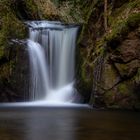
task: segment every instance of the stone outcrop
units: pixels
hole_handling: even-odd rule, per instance
[[[139,6],[140,2],[139,0],[135,1],[123,1],[109,1],[108,12],[108,31],[106,32],[103,27],[104,27],[103,22],[103,11],[99,9],[103,8],[103,2],[99,2],[95,5],[95,9],[91,14],[88,21],[88,27],[86,27],[85,34],[86,34],[81,42],[80,48],[81,56],[83,61],[81,64],[81,68],[82,70],[78,78],[82,80],[77,84],[85,84],[88,89],[83,88],[84,90],[79,89],[85,93],[81,92],[84,97],[89,97],[88,101],[91,105],[99,107],[120,108],[140,108],[140,102],[139,98],[140,92],[138,91],[140,83],[139,78],[140,65],[140,61],[139,57],[140,53],[140,21]],[[100,57],[104,57],[103,62],[98,63],[98,58],[102,58]],[[115,3],[118,3],[116,8]],[[87,93],[89,95],[84,95]],[[95,16],[98,15],[98,17]]]
[[[130,32],[126,38],[117,48],[118,49],[113,50],[106,54],[107,56],[104,63],[104,70],[102,74],[102,80],[100,84],[104,90],[103,96],[105,104],[108,106],[113,106],[127,108],[139,107],[139,101],[136,94],[135,91],[136,86],[139,85],[140,81],[139,80],[139,72],[140,64],[139,53],[140,39],[137,35],[137,29],[136,31]],[[139,94],[140,94],[140,93],[136,93]]]

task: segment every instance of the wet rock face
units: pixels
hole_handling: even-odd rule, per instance
[[[137,29],[136,32],[131,32],[121,44],[121,45],[117,47],[117,51],[116,49],[110,56],[110,59],[115,62],[122,63],[127,63],[131,61],[136,59],[140,59],[140,39],[138,35],[137,34]]]
[[[126,64],[116,63],[115,62],[116,69],[117,69],[119,73],[121,78],[125,79],[126,77],[126,79],[129,78],[133,77],[137,72],[139,65],[139,61],[138,60],[134,60]]]
[[[107,55],[105,59],[104,66],[104,70],[102,74],[102,81],[100,82],[100,86],[104,89],[102,98],[104,98],[104,101],[107,106],[127,108],[139,107],[139,103],[140,101],[138,97],[140,96],[140,91],[138,91],[138,86],[136,86],[140,84],[139,70],[140,72],[140,39],[137,35],[137,30],[128,34],[128,35],[124,41],[114,50],[113,50],[105,55]],[[97,89],[100,90],[100,89],[101,88]]]
[[[117,49],[112,52],[109,57],[110,60],[114,65],[119,74],[120,74],[121,78],[130,78],[134,76],[137,72],[137,71],[140,66],[140,39],[137,35],[137,29],[135,32],[131,32],[121,44],[121,45],[117,47]]]
[[[1,61],[3,62],[0,66],[0,102],[10,102],[23,101],[27,99],[29,90],[28,92],[29,74],[29,68],[28,55],[25,47],[21,46],[13,45],[11,47],[6,49],[5,52],[6,55],[7,53],[7,61]]]
[[[84,65],[90,65],[93,70],[93,72],[89,75],[93,76],[93,84],[91,92],[90,101],[92,105],[96,104],[100,106],[104,105],[108,107],[133,108],[134,106],[139,107],[139,93],[137,89],[137,85],[139,85],[140,81],[139,75],[140,63],[140,27],[139,29],[140,15],[136,13],[140,10],[136,8],[139,3],[138,1],[132,1],[130,2],[126,1],[124,2],[120,0],[118,1],[114,1],[108,5],[112,6],[117,2],[117,9],[115,6],[113,10],[108,11],[109,17],[109,22],[110,26],[108,26],[108,30],[106,33],[102,31],[99,25],[97,29],[100,35],[94,34],[94,38],[90,41],[91,45],[83,45],[88,47],[88,53],[86,58],[84,53],[83,57],[85,58]],[[100,80],[96,80],[97,75],[94,71],[98,71],[98,67],[96,63],[97,58],[105,54],[104,61],[101,66],[103,70],[97,74],[102,78]],[[95,27],[96,23],[97,23],[103,26],[103,17],[98,19],[98,22],[93,23],[89,22],[90,28]],[[116,15],[116,20],[112,15]],[[131,13],[129,7],[131,7]],[[130,26],[134,24],[136,26]],[[136,9],[134,9],[134,4],[135,6]],[[124,15],[126,19],[122,16]]]

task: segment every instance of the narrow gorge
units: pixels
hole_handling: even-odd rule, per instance
[[[26,45],[26,39],[28,35],[28,27],[25,21],[40,20],[60,21],[66,24],[80,24],[79,37],[77,43],[76,51],[75,84],[73,85],[82,98],[82,103],[89,104],[94,107],[132,109],[140,109],[140,92],[139,94],[140,86],[140,64],[139,60],[140,54],[140,8],[139,10],[140,0],[108,0],[107,3],[106,8],[103,0],[89,0],[85,1],[75,0],[76,1],[68,0],[59,1],[55,0],[34,0],[20,1],[16,0],[12,1],[6,0],[1,0],[0,3],[0,102],[14,102],[29,101],[30,96],[29,93],[30,78],[29,73],[29,60],[28,51]],[[33,44],[29,40],[27,44]],[[51,71],[55,71],[53,67]],[[53,85],[57,85],[55,82]],[[73,68],[71,67],[67,69]],[[57,79],[59,79],[56,75]]]
[[[140,0],[0,0],[0,140],[140,140]]]

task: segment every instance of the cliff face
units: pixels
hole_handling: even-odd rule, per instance
[[[22,71],[24,63],[22,63],[23,65],[16,67],[20,60],[19,57],[21,55],[19,49],[20,51],[20,47],[15,46],[15,47],[10,44],[11,39],[17,38],[21,39],[24,38],[25,34],[25,30],[24,26],[20,20],[16,17],[14,9],[12,9],[14,5],[14,1],[9,1],[4,0],[0,1],[0,101],[2,102],[7,101],[11,101],[20,100],[21,95],[22,96],[19,91],[20,88],[22,92],[22,85],[23,83],[21,79],[20,75],[22,75]],[[21,82],[21,85],[18,84]]]
[[[28,57],[26,47],[23,47],[23,45],[11,44],[11,39],[23,39],[27,37],[27,30],[23,22],[26,20],[37,20],[41,19],[54,20],[60,20],[69,23],[81,23],[81,33],[79,38],[76,58],[77,62],[77,70],[76,75],[77,79],[76,86],[79,92],[84,97],[84,101],[97,106],[101,107],[136,108],[140,108],[140,60],[140,8],[139,10],[140,0],[108,0],[106,15],[104,12],[104,0],[89,0],[85,1],[79,0],[27,0],[26,1],[22,0],[19,3],[19,0],[1,0],[0,3],[0,101],[13,101],[28,100],[28,87],[26,87],[28,80],[28,75],[29,71],[28,66]],[[105,17],[107,20],[107,29],[105,29],[104,21]]]
[[[108,27],[107,32],[104,28],[104,1],[97,1],[97,3],[94,3],[94,8],[93,8],[88,20],[88,24],[85,27],[83,38],[80,43],[80,52],[82,60],[81,65],[81,70],[79,74],[79,79],[77,82],[80,91],[88,102],[92,105],[103,107],[101,106],[120,108],[139,108],[140,99],[139,84],[140,86],[139,73],[140,63],[139,59],[140,51],[139,53],[140,41],[140,8],[139,10],[140,0],[130,1],[108,1],[107,16],[108,23]]]

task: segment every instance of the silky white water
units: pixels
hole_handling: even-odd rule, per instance
[[[30,22],[26,23],[30,26],[29,31],[28,48],[30,63],[30,78],[31,76],[30,83],[30,99],[34,101],[42,101],[48,103],[68,103],[73,102],[76,100],[77,96],[76,89],[74,88],[75,64],[75,54],[76,42],[78,27],[76,26],[71,26],[62,24],[59,22],[37,21],[33,22]]]

